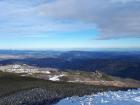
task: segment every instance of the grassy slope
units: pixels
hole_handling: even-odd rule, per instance
[[[120,88],[112,87],[98,86],[88,85],[72,83],[60,82],[54,82],[38,79],[33,78],[29,77],[21,77],[15,74],[10,73],[6,73],[0,72],[0,97],[2,97],[6,95],[12,94],[19,91],[25,90],[29,90],[35,88],[44,88],[48,90],[48,91],[52,91],[58,93],[58,94],[62,94],[62,96],[66,97],[76,95],[82,96],[82,95],[94,93],[101,91],[113,90],[117,90]]]

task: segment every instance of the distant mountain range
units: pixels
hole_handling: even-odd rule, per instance
[[[117,76],[125,78],[130,78],[138,80],[140,80],[140,52],[138,51],[93,51],[95,52],[89,51],[37,51],[23,50],[17,51],[19,50],[0,50],[0,65],[17,64],[27,64],[31,66],[46,67],[56,68],[62,70],[71,70],[76,71],[74,70],[85,71],[91,71],[93,72],[99,70],[97,71],[101,71],[110,75]]]

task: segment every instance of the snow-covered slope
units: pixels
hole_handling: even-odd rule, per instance
[[[28,74],[37,73],[41,73],[50,74],[50,71],[48,70],[54,70],[50,68],[47,68],[43,69],[36,67],[30,66],[25,64],[19,65],[21,64],[12,64],[14,65],[10,65],[0,66],[0,71],[7,72],[20,73],[30,73]]]
[[[99,93],[95,95],[80,97],[75,97],[67,98],[62,100],[58,103],[55,105],[140,105],[140,89],[136,90],[120,91],[114,92],[108,91],[110,92]]]

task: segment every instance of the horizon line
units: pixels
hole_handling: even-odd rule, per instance
[[[20,51],[24,51],[28,50],[33,51],[40,51],[38,50],[43,51],[126,51],[124,50],[128,51],[132,51],[135,50],[136,51],[140,51],[140,48],[0,48],[0,50],[12,50],[10,51],[15,50],[19,51],[18,50]]]

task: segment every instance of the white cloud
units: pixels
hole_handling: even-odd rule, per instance
[[[140,1],[138,0],[94,0],[57,0],[57,1],[52,3],[46,4],[44,4],[39,7],[42,14],[46,16],[51,18],[63,20],[64,19],[71,19],[85,22],[85,23],[89,22],[97,25],[101,34],[100,38],[103,39],[111,38],[130,37],[139,37],[140,35]]]
[[[95,28],[95,23],[98,28],[98,30],[101,34],[100,33],[99,39],[119,38],[126,37],[140,37],[140,0],[53,0],[53,2],[49,2],[52,0],[1,0],[0,3],[0,23],[1,21],[0,28],[1,35],[3,33],[9,32],[14,33],[23,33],[28,35],[31,34],[44,32],[51,31],[71,31],[93,29]],[[62,21],[64,20],[70,20],[74,22],[63,22]]]

